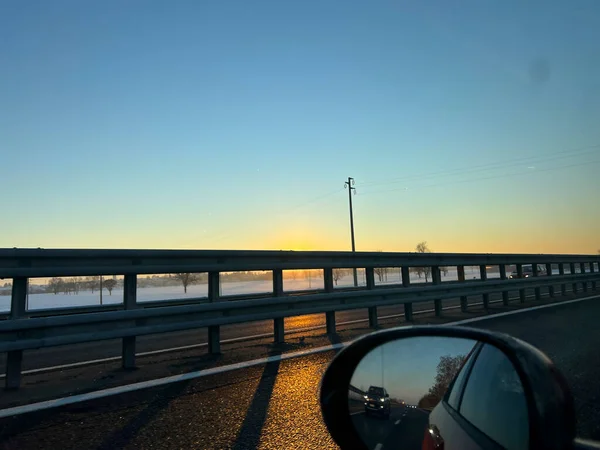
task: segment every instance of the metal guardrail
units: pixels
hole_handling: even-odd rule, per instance
[[[598,262],[600,258],[596,255],[463,254],[445,253],[346,252],[308,251],[238,251],[234,250],[204,251],[170,250],[86,250],[0,249],[0,278],[71,276],[127,274],[147,274],[193,272],[218,272],[287,269],[309,269],[370,267],[429,266],[476,266],[485,265],[581,263]]]
[[[412,320],[412,303],[433,301],[436,315],[441,315],[443,299],[460,298],[462,311],[467,310],[467,296],[482,295],[484,307],[489,307],[489,294],[501,292],[504,304],[508,304],[508,291],[519,290],[521,303],[525,300],[526,289],[533,288],[539,300],[541,288],[548,288],[551,297],[557,284],[561,284],[561,294],[565,294],[567,284],[571,284],[576,293],[580,284],[583,290],[595,289],[600,277],[598,255],[513,255],[318,252],[224,251],[45,250],[0,250],[0,278],[13,278],[11,310],[6,320],[0,321],[0,352],[7,352],[6,388],[18,388],[20,384],[23,351],[54,346],[120,338],[123,346],[122,363],[124,368],[134,368],[136,336],[208,327],[209,353],[220,353],[220,326],[259,320],[274,320],[274,342],[284,342],[284,317],[325,312],[327,333],[335,333],[335,312],[344,310],[368,308],[370,327],[377,327],[377,307],[403,303],[406,320]],[[25,311],[28,277],[37,277],[124,274],[124,304],[99,307],[66,308],[59,310]],[[137,274],[208,272],[208,297],[200,304],[198,299],[179,301],[137,302]],[[223,297],[219,295],[219,273],[239,270],[271,270],[273,274],[273,293]],[[285,293],[283,289],[283,269],[323,269],[324,289],[320,291]],[[366,287],[334,290],[333,268],[365,268]],[[379,286],[375,285],[375,270],[379,267],[401,267],[402,284]],[[410,267],[431,267],[432,284],[412,286],[410,282]],[[534,264],[533,277],[508,280],[506,270],[506,264],[515,264],[522,275],[522,264]],[[440,267],[457,266],[458,282],[441,282]],[[465,281],[464,266],[480,266],[480,281]],[[552,273],[552,264],[558,265],[560,275],[537,276],[536,264],[545,264],[548,274]],[[499,266],[500,279],[487,279],[487,266]],[[571,274],[565,275],[565,263]]]

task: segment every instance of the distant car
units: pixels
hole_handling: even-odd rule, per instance
[[[522,274],[523,272],[522,278],[528,278],[533,276],[533,266],[532,264],[522,265]],[[542,276],[546,275],[546,269],[545,267],[541,265],[537,265],[538,276]],[[517,269],[510,274],[509,278],[512,279],[521,278],[519,275]]]
[[[391,410],[391,403],[389,395],[384,387],[371,386],[364,397],[365,397],[365,415],[369,416],[370,414],[374,414],[389,418]]]

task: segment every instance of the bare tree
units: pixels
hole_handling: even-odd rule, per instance
[[[172,275],[172,277],[180,281],[183,286],[184,290],[184,294],[185,292],[187,295],[187,290],[188,286],[200,281],[200,279],[199,274],[191,273],[176,273]]]
[[[117,283],[117,280],[113,279],[108,279],[103,282],[103,286],[109,291],[109,295],[112,295],[112,290],[116,287]]]
[[[374,272],[377,276],[379,280],[379,282],[387,281],[387,278],[388,268],[384,267],[376,267],[375,269],[374,267]],[[377,252],[382,252],[382,250],[378,250]]]
[[[333,269],[333,278],[335,285],[337,285],[339,280],[343,278],[348,275],[348,270],[346,269]]]
[[[308,280],[309,284],[309,289],[313,288],[312,287],[312,279],[313,275],[312,270],[308,269],[303,272],[304,278]]]
[[[374,267],[374,272],[377,276],[379,280],[379,282],[387,281],[388,268],[384,267],[376,267],[375,269]]]
[[[427,266],[425,267],[417,267],[413,268],[413,272],[417,274],[420,277],[425,276],[425,280],[427,283],[431,273],[431,267]],[[416,247],[416,253],[432,253],[428,246],[426,241],[421,241],[423,242],[418,243]]]
[[[48,283],[48,286],[55,295],[56,295],[60,292],[63,287],[64,282],[61,278],[55,277],[51,279],[50,279]]]
[[[63,293],[67,295],[70,295],[74,290],[73,282],[69,279],[65,280],[63,280],[62,289],[63,289]]]
[[[428,246],[426,241],[421,241],[423,242],[418,243],[415,249],[417,253],[431,253],[431,251]]]
[[[100,276],[87,276],[85,280],[85,284],[88,289],[90,289],[92,294],[97,290],[100,288]]]
[[[81,277],[73,277],[68,280],[68,283],[70,291],[77,295],[78,294],[81,287],[82,281]]]

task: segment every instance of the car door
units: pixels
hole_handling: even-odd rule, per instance
[[[445,450],[462,449],[495,449],[524,450],[529,448],[529,426],[527,406],[520,380],[510,361],[500,350],[490,345],[483,344],[479,346],[471,355],[449,388],[444,399],[431,413],[429,423],[433,442],[442,443]]]
[[[477,355],[481,349],[482,344],[477,344],[472,350],[465,360],[462,367],[450,385],[442,401],[431,411],[428,421],[429,425],[424,437],[422,448],[423,450],[456,449],[461,448],[465,450],[480,450],[479,444],[471,438],[467,432],[456,422],[454,415],[457,413],[464,388],[466,382]]]

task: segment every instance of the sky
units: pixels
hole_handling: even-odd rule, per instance
[[[600,176],[600,2],[549,0],[458,0],[450,2],[349,1],[126,1],[29,0],[0,2],[0,234],[0,247],[350,250],[347,177],[355,178],[353,202],[357,251],[412,251],[418,242],[425,241],[436,252],[595,253],[599,248]]]
[[[371,351],[364,357],[356,368],[351,380],[351,385],[365,391],[371,386],[385,387],[391,397],[415,405],[429,390],[435,383],[435,379],[437,372],[437,366],[442,356],[450,356],[467,355],[477,342],[470,340],[457,338],[435,337],[413,337],[389,342]]]

